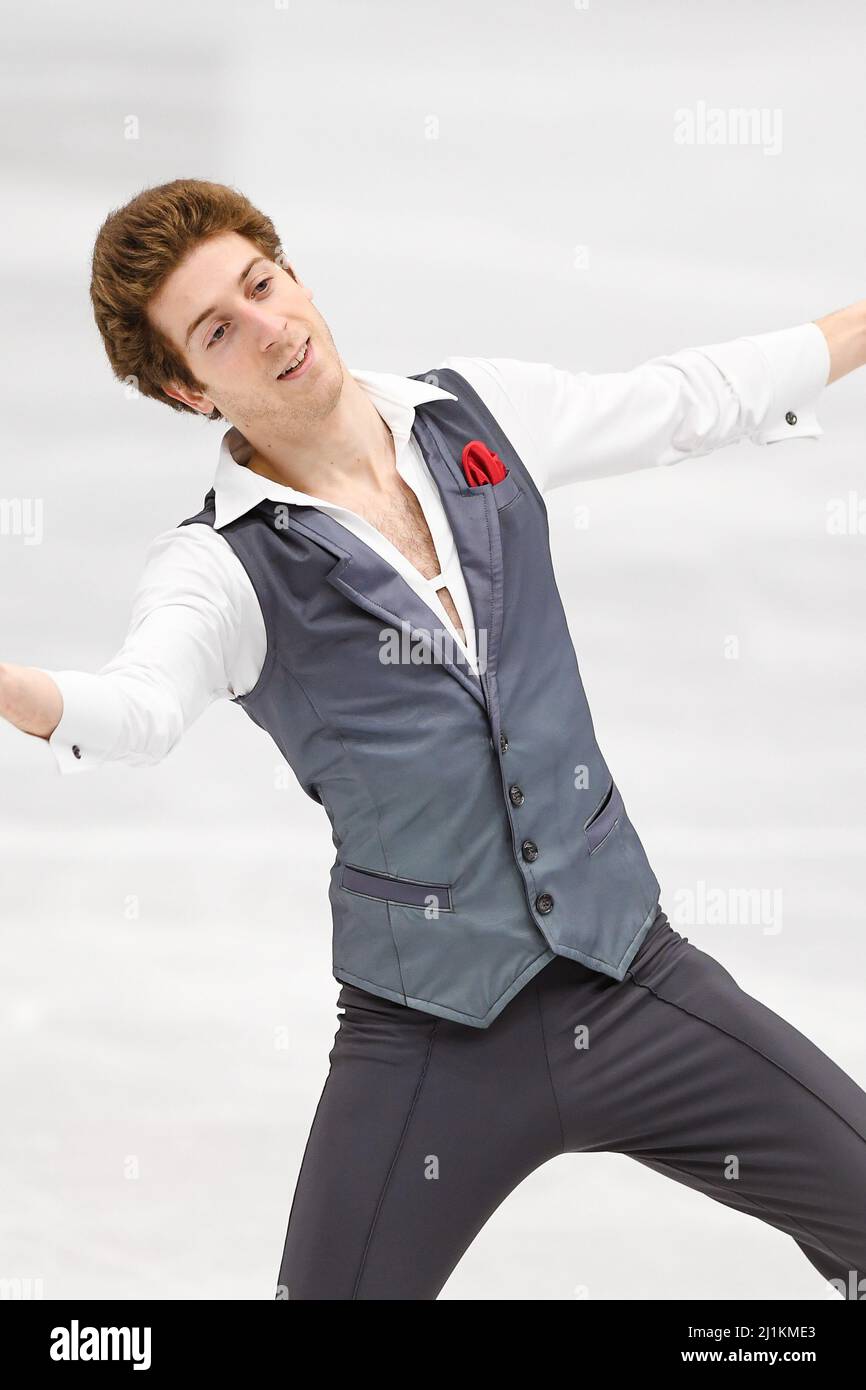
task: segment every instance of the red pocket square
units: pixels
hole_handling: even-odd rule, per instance
[[[480,440],[471,440],[464,446],[462,457],[463,471],[471,487],[488,483],[497,483],[507,475],[507,470],[499,457]]]

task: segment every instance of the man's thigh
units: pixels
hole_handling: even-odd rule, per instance
[[[476,1234],[512,1189],[535,1168],[562,1149],[562,1136],[544,1054],[538,1005],[530,984],[486,1031],[435,1018],[345,985],[339,1000],[345,1009],[330,1057],[331,1066],[312,1125],[294,1195],[276,1295],[295,1299],[434,1299]]]
[[[621,1151],[657,1170],[788,1233],[825,1277],[845,1279],[852,1268],[866,1275],[866,1091],[795,1027],[744,991],[723,965],[667,925],[650,936],[623,981],[588,986],[582,978],[570,997],[563,974],[542,1001],[568,1149]],[[588,1023],[587,1047],[576,1049],[574,1027]]]

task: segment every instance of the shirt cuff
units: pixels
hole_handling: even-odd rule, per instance
[[[50,670],[46,673],[52,677],[60,689],[63,701],[61,718],[47,742],[53,753],[57,770],[64,775],[91,770],[105,761],[116,744],[122,729],[122,707],[117,691],[101,676],[74,670],[56,671]]]
[[[820,438],[824,432],[817,418],[816,407],[830,373],[829,345],[817,323],[809,322],[794,327],[745,337],[699,349],[717,365],[745,406],[747,418],[746,436],[759,445],[795,438]]]

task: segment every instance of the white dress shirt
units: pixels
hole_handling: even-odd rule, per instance
[[[352,510],[271,481],[244,467],[250,445],[233,425],[223,433],[215,477],[215,524],[173,525],[151,541],[133,601],[129,629],[120,651],[96,673],[49,670],[63,696],[63,716],[48,741],[58,773],[84,772],[108,761],[147,766],[161,761],[211,702],[249,692],[262,669],[267,645],[264,621],[255,590],[221,529],[264,499],[316,506],[329,513],[386,559],[420,596],[478,670],[473,615],[455,544],[437,488],[411,431],[416,404],[454,395],[435,385],[435,372],[421,382],[397,374],[351,371],[393,433],[397,470],[417,496],[433,539],[441,569],[436,577],[426,580],[381,532]],[[626,372],[595,374],[513,359],[448,357],[439,365],[453,368],[469,381],[502,427],[542,493],[583,480],[675,463],[744,439],[763,445],[791,438],[818,438],[823,432],[814,410],[831,368],[827,341],[816,323],[658,356]],[[464,645],[437,594],[447,586],[468,641]]]

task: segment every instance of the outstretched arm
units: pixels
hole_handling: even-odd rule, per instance
[[[574,372],[546,363],[507,358],[449,357],[442,363],[464,374],[498,418],[543,492],[579,481],[637,471],[701,456],[743,439],[763,445],[796,438],[818,439],[824,432],[816,417],[816,405],[825,385],[866,362],[866,300],[816,320],[780,330],[687,349],[649,359],[631,370],[611,373]]]
[[[254,684],[266,645],[262,615],[250,583],[230,547],[204,526],[174,528],[153,540],[135,595],[128,632],[120,651],[97,673],[75,670],[52,671],[8,664],[0,666],[0,715],[24,732],[48,740],[56,769],[63,774],[91,770],[109,761],[144,767],[161,761],[211,702],[245,693]]]

